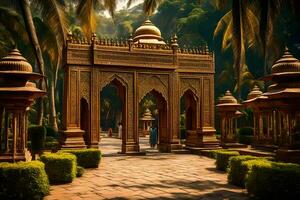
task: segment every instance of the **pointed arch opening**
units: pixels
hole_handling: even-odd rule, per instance
[[[84,132],[83,136],[84,138],[85,144],[88,146],[90,146],[90,141],[91,136],[90,127],[90,117],[89,112],[90,114],[89,107],[88,103],[86,99],[82,97],[80,100],[80,127]]]
[[[112,143],[117,145],[113,148],[115,152],[111,152],[114,153],[120,152],[125,152],[125,139],[127,135],[127,97],[127,92],[126,85],[116,77],[106,85],[100,92],[100,127],[102,138],[100,145],[108,145]],[[118,140],[117,142],[114,140]]]
[[[140,116],[139,125],[140,133],[142,132],[141,128],[145,127],[143,120],[141,120],[147,109],[149,109],[151,113],[153,120],[151,123],[151,128],[155,128],[156,130],[156,141],[150,140],[153,139],[153,134],[151,137],[151,130],[149,130],[149,136],[145,138],[144,136],[140,137],[140,142],[141,148],[142,150],[146,150],[151,149],[151,143],[156,143],[154,149],[159,149],[160,144],[164,143],[168,140],[167,125],[168,120],[167,117],[167,102],[166,100],[161,93],[154,89],[150,91],[140,100],[139,105],[139,118]]]
[[[181,97],[180,100],[180,138],[181,140],[185,140],[189,131],[195,131],[197,128],[197,98],[193,91],[191,89],[187,89]]]

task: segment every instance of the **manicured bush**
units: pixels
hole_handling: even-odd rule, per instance
[[[76,177],[81,177],[84,173],[85,169],[83,167],[79,166],[77,166],[76,173]]]
[[[41,155],[40,159],[45,165],[45,169],[51,184],[64,183],[68,183],[73,181],[73,180],[76,176],[76,165],[77,167],[76,160],[76,156],[73,155],[68,153],[46,153],[42,155]]]
[[[53,137],[49,136],[47,136],[45,142],[45,149],[52,150],[58,150],[59,148],[59,144],[58,140]]]
[[[211,152],[210,153],[209,157],[216,159],[216,154],[219,152],[227,152],[231,150],[225,149],[216,149],[214,150],[207,150]]]
[[[231,157],[240,155],[239,152],[235,151],[216,151],[215,154],[216,160],[215,164],[217,169],[222,171],[226,171],[226,168],[227,170],[229,160]]]
[[[300,195],[300,165],[293,164],[287,163],[278,163],[267,161],[261,161],[259,162],[257,161],[254,163],[249,164],[252,165],[246,180],[246,187],[249,194],[257,199],[297,199]]]
[[[228,174],[227,179],[228,177],[228,182],[241,187],[245,187],[245,179],[249,169],[248,166],[244,165],[242,165],[243,162],[251,160],[271,160],[274,158],[270,157],[258,157],[246,155],[243,155],[239,156],[235,156],[230,158],[229,161]]]
[[[22,199],[26,200],[37,199],[41,199],[49,193],[49,183],[44,167],[44,163],[37,161],[32,161],[32,162],[4,163],[0,163],[0,200],[11,200]]]
[[[77,164],[82,167],[87,168],[97,168],[100,162],[101,158],[101,151],[97,149],[83,149],[79,150],[62,150],[58,152],[64,152],[74,154],[77,158]]]
[[[239,135],[238,138],[239,143],[244,144],[251,145],[253,143],[254,137],[254,136],[243,135]]]
[[[43,149],[44,149],[45,145],[46,132],[46,128],[43,126],[41,126],[33,125],[28,128],[28,138],[31,142],[30,149],[35,152],[40,151]]]
[[[47,137],[51,137],[57,139],[58,139],[59,135],[58,134],[53,128],[47,126],[45,127],[46,129],[46,135]]]
[[[238,131],[238,134],[241,135],[247,136],[245,135],[249,136],[253,135],[253,128],[251,127],[242,127],[244,128],[240,128]]]

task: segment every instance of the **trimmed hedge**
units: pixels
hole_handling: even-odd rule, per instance
[[[74,154],[77,158],[77,164],[82,167],[85,168],[97,168],[100,162],[101,158],[101,151],[97,149],[84,149],[80,150],[62,150],[58,152],[69,153]]]
[[[246,185],[249,194],[257,199],[294,199],[300,196],[300,165],[287,163],[278,163],[267,161],[255,161],[247,165],[251,165],[249,173],[247,178]]]
[[[85,169],[83,167],[79,166],[77,166],[76,173],[76,177],[81,177],[84,173]]]
[[[253,143],[254,137],[255,136],[245,135],[239,135],[238,140],[239,138],[239,143],[244,144],[251,145]]]
[[[46,129],[46,136],[48,137],[52,137],[56,139],[60,138],[59,137],[58,133],[52,128],[47,126],[45,127]]]
[[[28,135],[29,139],[31,142],[30,147],[33,152],[34,150],[34,152],[43,150],[45,146],[46,132],[46,128],[43,126],[33,125],[28,128]]]
[[[226,151],[222,150],[222,151],[219,150],[218,152],[218,150],[214,152],[216,160],[215,165],[216,163],[216,169],[223,171],[226,171],[227,167],[228,167],[229,159],[234,156],[238,156],[240,155],[239,152],[235,151]]]
[[[233,184],[244,188],[245,186],[245,182],[246,176],[249,170],[249,169],[247,165],[242,165],[243,162],[251,160],[270,160],[274,158],[270,157],[259,157],[246,155],[243,155],[239,156],[235,156],[230,158],[229,161],[228,174],[227,179],[228,177],[228,182]]]
[[[240,128],[238,131],[239,136],[240,135],[247,136],[253,136],[253,128],[251,127],[242,127],[244,128]]]
[[[77,167],[76,160],[76,156],[66,153],[48,153],[41,155],[40,159],[45,165],[45,169],[51,184],[65,183],[69,183],[73,181],[73,180],[76,176],[76,165]]]
[[[24,199],[28,200],[35,199],[41,199],[49,193],[49,183],[44,167],[44,163],[37,161],[33,161],[29,162],[7,163],[0,163],[0,199],[7,200]]]

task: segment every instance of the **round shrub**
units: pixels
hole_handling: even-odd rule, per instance
[[[76,176],[76,165],[77,167],[76,160],[76,156],[66,153],[47,153],[42,155],[41,155],[40,159],[45,165],[45,169],[51,184],[66,183],[72,182],[73,180]]]
[[[261,162],[255,161],[257,162],[250,164],[252,165],[247,178],[246,182],[246,186],[248,193],[258,199],[294,199],[300,196],[300,165],[287,163],[278,163],[267,161],[259,161]]]
[[[79,166],[77,166],[76,173],[76,177],[80,177],[84,174],[84,170],[85,171],[83,167]]]
[[[44,167],[44,163],[37,161],[30,162],[6,163],[0,163],[0,199],[7,200],[23,199],[27,200],[36,199],[41,199],[49,193],[49,183]]]
[[[235,151],[216,151],[215,153],[216,159],[216,163],[215,161],[216,167],[216,169],[223,171],[227,171],[225,170],[227,169],[229,160],[231,157],[240,155],[239,152]]]
[[[42,126],[33,125],[28,128],[28,135],[29,139],[31,142],[31,150],[35,152],[43,150],[45,146],[46,130],[47,129],[43,126]]]
[[[58,152],[69,153],[74,154],[77,158],[77,164],[82,167],[87,168],[97,168],[100,162],[101,158],[101,151],[97,149],[82,149],[78,150],[62,150]]]

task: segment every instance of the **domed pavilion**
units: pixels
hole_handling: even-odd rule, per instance
[[[0,161],[7,161],[12,162],[30,160],[31,156],[26,147],[27,145],[27,116],[29,108],[36,98],[43,96],[45,92],[38,89],[33,81],[43,78],[41,74],[34,73],[30,64],[20,53],[18,49],[13,49],[8,55],[0,60],[0,133]]]
[[[256,140],[256,145],[270,145],[276,149],[278,149],[276,152],[277,159],[284,161],[300,162],[300,108],[299,104],[300,100],[300,61],[294,57],[286,47],[283,55],[272,67],[271,74],[265,77],[265,80],[272,82],[265,93],[258,92],[256,87],[249,95],[249,99],[243,103],[245,106],[253,108],[254,114],[254,132]]]

